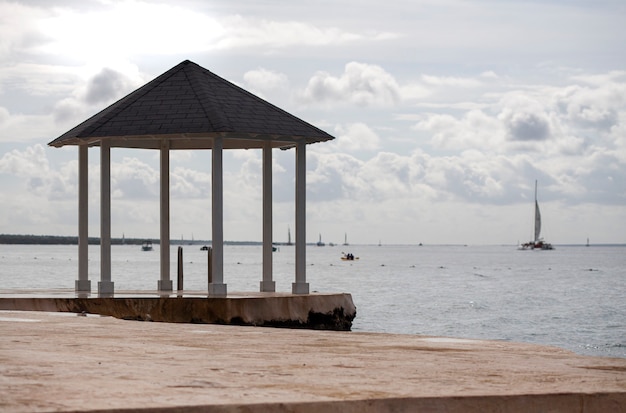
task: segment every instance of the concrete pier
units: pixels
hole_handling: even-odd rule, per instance
[[[17,310],[85,313],[111,316],[127,320],[185,323],[202,323],[334,330],[349,331],[356,313],[356,308],[349,293],[308,294],[268,293],[259,292],[231,293],[224,297],[208,297],[197,292],[182,292],[175,294],[164,294],[160,291],[146,292],[132,291],[115,293],[115,297],[102,297],[86,298],[74,297],[71,292],[52,294],[48,291],[40,295],[29,292],[0,290],[0,310]]]
[[[0,412],[72,412],[76,411],[171,412],[332,412],[579,412],[626,412],[626,359],[596,358],[577,355],[557,348],[518,343],[388,334],[248,327],[210,324],[182,324],[129,321],[111,317],[48,312],[0,311]]]

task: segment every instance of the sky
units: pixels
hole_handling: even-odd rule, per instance
[[[188,59],[333,135],[336,140],[307,146],[307,242],[343,243],[345,235],[352,244],[517,244],[533,237],[535,180],[543,222],[542,236],[552,244],[626,243],[626,7],[622,0],[577,1],[551,0],[416,0],[226,1],[0,0],[0,234],[77,235],[78,147],[52,148],[47,143],[172,67]],[[112,149],[112,237],[159,238],[159,153],[155,150]],[[211,151],[171,151],[171,238],[211,238]],[[261,150],[224,152],[224,239],[236,241],[262,240]],[[295,152],[275,150],[273,154],[273,240],[284,243],[295,222]],[[89,236],[99,237],[99,148],[89,149]]]

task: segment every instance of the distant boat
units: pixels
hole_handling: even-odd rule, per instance
[[[325,243],[322,242],[321,234],[319,234],[319,240],[316,245],[319,247],[321,247],[325,246]]]
[[[347,239],[347,233],[344,233],[344,241],[343,245],[346,246],[348,246],[349,245]]]
[[[532,250],[536,249],[543,250],[552,250],[553,246],[549,243],[544,241],[540,236],[541,230],[541,217],[538,203],[537,198],[537,181],[535,181],[535,212],[534,235],[534,240],[520,245],[518,249],[525,250]]]
[[[359,259],[359,257],[355,257],[352,253],[342,253],[342,255],[341,260],[346,261],[360,260]]]
[[[150,240],[146,240],[148,241],[144,241],[142,245],[142,251],[152,251],[153,248],[152,243]]]
[[[288,238],[287,245],[293,245],[291,239],[290,227],[288,225]]]
[[[590,246],[589,239],[588,237],[587,239],[586,246],[589,247]]]

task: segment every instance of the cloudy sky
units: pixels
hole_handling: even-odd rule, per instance
[[[453,0],[235,1],[226,1],[0,0],[0,233],[76,235],[77,231],[77,147],[53,148],[46,144],[82,121],[187,58],[334,135],[336,140],[307,148],[307,241],[342,242],[346,232],[351,243],[417,244],[514,244],[532,237],[534,182],[538,179],[544,238],[553,243],[626,243],[626,5],[622,0],[582,1]],[[157,151],[112,149],[112,237],[159,237],[158,156]],[[172,238],[210,239],[210,151],[171,153]],[[261,151],[226,151],[225,156],[225,240],[261,240]],[[274,151],[274,240],[285,241],[288,227],[294,228],[294,151]],[[90,236],[99,236],[99,149],[90,149]]]

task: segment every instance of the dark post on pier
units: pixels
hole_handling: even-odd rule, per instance
[[[177,288],[178,292],[182,292],[184,288],[183,277],[183,247],[179,245],[178,250],[178,262],[177,283]]]
[[[212,247],[208,247],[207,251],[208,257],[208,282],[209,286],[213,281],[212,264]]]

